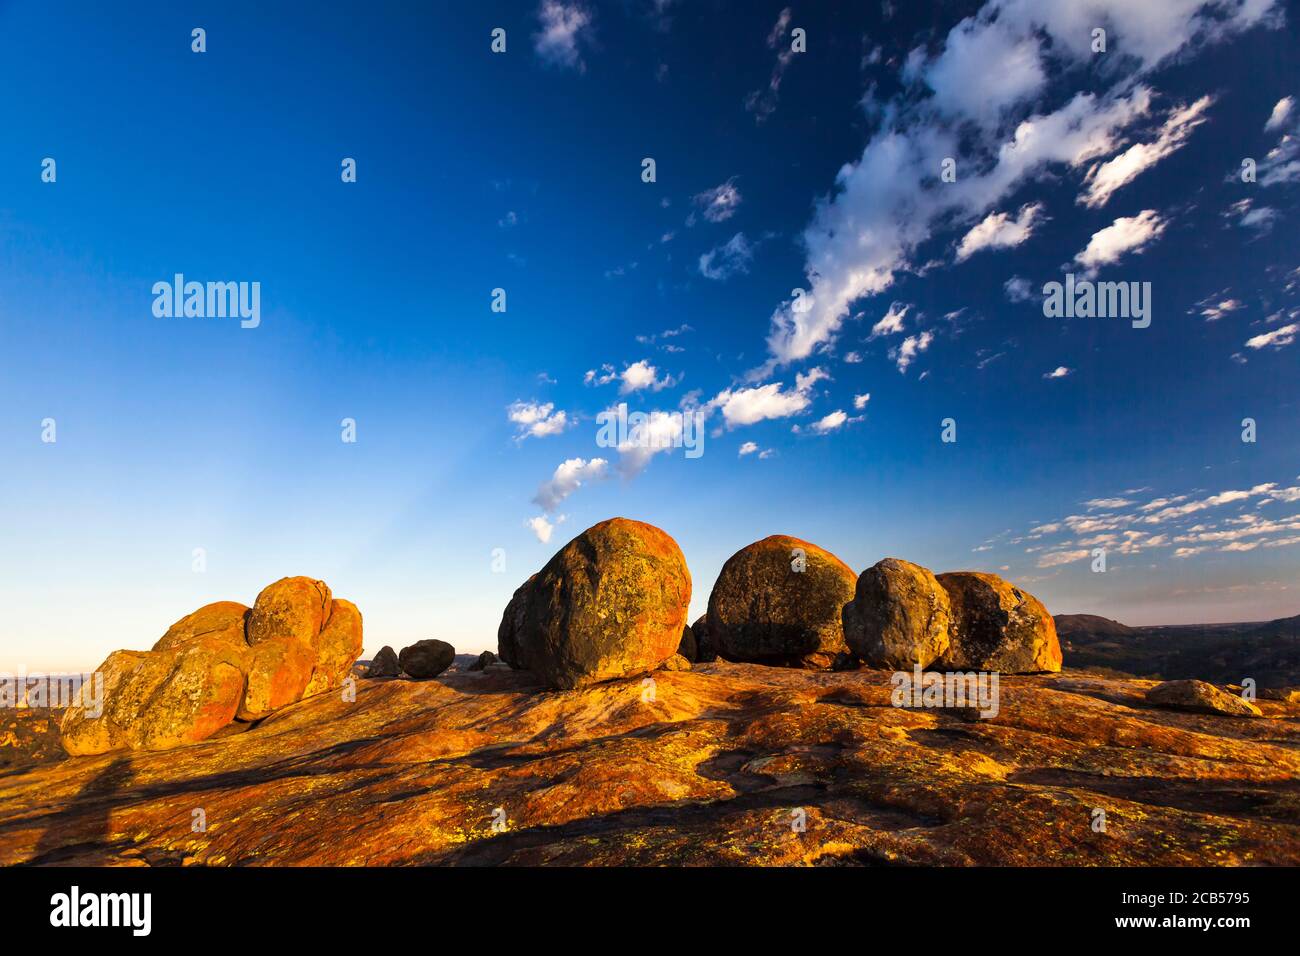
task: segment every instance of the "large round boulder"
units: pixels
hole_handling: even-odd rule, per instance
[[[937,664],[938,669],[992,671],[1007,673],[1057,672],[1061,669],[1062,657],[1054,620],[1038,599],[994,574],[975,572],[951,572],[938,575],[937,579],[948,594],[953,614],[950,646]]]
[[[403,648],[399,654],[399,662],[402,671],[410,677],[424,679],[436,677],[448,668],[454,662],[455,652],[453,645],[443,641],[434,639],[425,639]]]
[[[846,651],[841,614],[844,605],[853,598],[857,575],[835,555],[805,540],[776,534],[749,545],[726,561],[710,595],[707,614],[707,634],[718,654],[728,660],[823,668],[829,667],[836,654]]]
[[[901,559],[886,558],[864,571],[858,578],[853,599],[843,607],[844,639],[853,654],[869,666],[909,669],[916,665],[926,668],[947,651],[950,643],[951,606],[947,593],[929,569]]]
[[[616,517],[593,526],[566,544],[513,598],[504,615],[499,638],[499,654],[513,666],[527,668],[553,687],[570,689],[612,679],[635,676],[653,671],[677,651],[686,624],[691,594],[691,577],[681,550],[668,534],[649,524]]]
[[[320,632],[330,614],[332,597],[329,587],[322,581],[300,576],[283,578],[264,588],[258,595],[247,622],[247,640],[252,645],[277,638],[292,638],[310,643]]]

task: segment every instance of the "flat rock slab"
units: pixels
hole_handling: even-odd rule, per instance
[[[999,713],[988,721],[964,712],[891,706],[890,671],[823,672],[717,662],[564,692],[547,691],[524,671],[450,672],[433,681],[361,681],[353,703],[330,691],[285,707],[249,731],[161,753],[135,752],[78,757],[0,775],[0,862],[141,865],[629,864],[1300,865],[1300,704],[1261,700],[1262,718],[1247,719],[1153,708],[1144,699],[1153,681],[1108,679],[1077,673],[1002,678]],[[1094,808],[1106,810],[1106,832],[1092,831]],[[191,832],[196,809],[206,816],[207,832]]]

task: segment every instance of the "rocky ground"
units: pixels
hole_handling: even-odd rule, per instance
[[[255,725],[234,725],[222,736],[167,752],[125,751],[44,762],[12,760],[0,768],[0,864],[230,865],[235,864],[1034,864],[1063,865],[1300,864],[1300,704],[1259,701],[1262,718],[1198,715],[1151,707],[1141,699],[1153,681],[1092,678],[1077,672],[1002,678],[1000,714],[986,721],[967,712],[895,709],[886,670],[826,672],[718,662],[654,675],[653,700],[641,677],[558,693],[498,664],[476,673],[458,665],[435,680],[360,680],[354,704],[334,690],[288,705]],[[1105,810],[1105,832],[1094,831],[1094,809]],[[205,818],[206,832],[195,832],[196,810]]]

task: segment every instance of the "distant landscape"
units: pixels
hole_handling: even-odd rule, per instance
[[[1055,615],[1058,634],[1067,666],[1098,672],[1166,679],[1198,678],[1216,683],[1239,684],[1243,678],[1253,678],[1261,687],[1300,685],[1300,615],[1271,621],[1223,624],[1133,627],[1094,614]]]

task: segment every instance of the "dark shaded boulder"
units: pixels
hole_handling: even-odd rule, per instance
[[[1061,670],[1062,656],[1053,619],[1038,599],[994,574],[975,572],[951,572],[938,575],[937,579],[948,595],[952,610],[951,640],[948,649],[934,666],[936,670],[995,671],[1006,673],[1055,672]]]
[[[529,589],[537,577],[534,573],[515,591],[503,612],[502,620],[498,630],[498,657],[515,669],[527,669],[527,664],[522,658],[516,635],[521,632],[524,626],[524,617]]]
[[[399,654],[399,663],[402,671],[411,678],[424,679],[436,677],[448,668],[453,663],[455,655],[454,647],[448,643],[434,639],[426,639],[404,648]]]
[[[497,662],[498,659],[496,655],[490,651],[483,651],[473,663],[468,666],[468,671],[482,671],[489,665]]]
[[[612,679],[635,676],[653,671],[677,651],[686,624],[691,592],[691,577],[680,548],[668,534],[649,524],[616,517],[587,529],[558,551],[541,571],[522,586],[507,606],[498,635],[499,653],[514,667],[528,669],[552,687],[568,690]]]
[[[844,605],[842,613],[845,640],[852,653],[868,666],[910,670],[915,664],[925,668],[948,651],[950,640],[951,606],[947,593],[929,569],[901,559],[886,558],[864,571],[857,579],[853,600]]]
[[[1261,710],[1250,702],[1226,692],[1207,682],[1187,679],[1163,682],[1147,691],[1144,697],[1147,703],[1155,706],[1191,712],[1232,716],[1255,717],[1263,716]]]
[[[832,662],[831,670],[836,672],[853,671],[861,669],[862,663],[853,653],[842,653],[836,655]]]
[[[676,652],[690,662],[694,662],[697,660],[698,650],[693,631],[689,624],[683,630],[682,637]]]
[[[391,646],[383,646],[371,662],[366,674],[366,678],[387,678],[400,676],[401,669],[397,653]]]
[[[402,666],[398,661],[398,652],[385,643],[370,663],[369,670],[365,671],[366,678],[399,678],[402,674]]]
[[[835,555],[805,540],[776,534],[747,546],[727,560],[710,594],[707,616],[708,635],[719,655],[729,660],[828,669],[836,654],[846,651],[842,621],[842,607],[853,598],[857,575]]]
[[[718,657],[717,649],[709,633],[707,613],[699,617],[691,627],[692,634],[695,644],[695,663],[706,663],[716,661]]]

